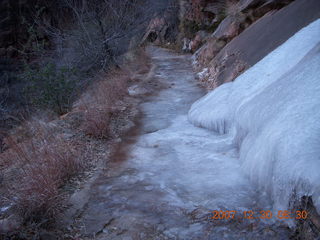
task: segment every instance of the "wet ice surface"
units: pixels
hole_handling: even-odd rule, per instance
[[[258,237],[267,239],[271,237],[280,236],[286,240],[288,231],[284,228],[271,226],[271,222],[262,223],[257,221],[241,220],[216,220],[212,223],[208,219],[210,210],[236,210],[240,212],[247,210],[254,210],[260,207],[267,210],[269,206],[268,200],[257,202],[258,195],[240,168],[237,154],[228,135],[220,136],[215,134],[211,131],[193,126],[187,119],[187,113],[192,103],[205,93],[197,86],[191,69],[190,56],[179,56],[166,50],[152,47],[149,51],[156,66],[155,76],[168,86],[158,94],[150,97],[141,106],[143,116],[140,123],[141,127],[139,135],[131,137],[134,142],[126,146],[127,156],[119,162],[116,156],[106,173],[100,177],[92,189],[90,201],[82,214],[83,230],[89,237],[93,235],[102,239],[248,239]]]

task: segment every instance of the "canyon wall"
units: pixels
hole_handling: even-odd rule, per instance
[[[274,0],[242,0],[240,1],[181,1],[180,14],[180,38],[183,39],[183,50],[193,52],[193,63],[194,69],[198,72],[197,76],[200,82],[208,88],[212,89],[226,82],[232,81],[243,72],[265,56],[303,27],[320,17],[320,2],[316,0],[297,0],[293,1],[283,0],[278,1]]]

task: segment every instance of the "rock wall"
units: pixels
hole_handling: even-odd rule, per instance
[[[141,45],[147,42],[151,42],[160,45],[171,44],[175,42],[177,38],[179,32],[178,25],[179,20],[178,16],[179,10],[179,6],[175,0],[168,0],[167,5],[163,12],[158,14],[150,20],[149,24],[144,35],[143,34],[142,40],[140,39]]]
[[[179,18],[180,22],[179,26],[180,34],[178,40],[182,45],[182,50],[185,52],[195,52],[207,39],[211,32],[215,30],[215,29],[221,21],[223,17],[223,3],[218,1],[198,0],[179,0],[180,11]]]
[[[208,36],[198,45],[200,46],[193,56],[193,65],[198,74],[198,79],[209,89],[215,88],[223,83],[232,81],[244,71],[261,59],[300,29],[320,16],[320,2],[316,0],[297,0],[293,1],[287,0],[241,0],[238,2],[225,2],[223,6],[218,5],[214,8],[214,4],[210,3],[210,9],[223,9],[224,17],[213,33]],[[194,51],[191,46],[196,37],[188,45],[190,51]],[[205,5],[204,9],[209,9]]]

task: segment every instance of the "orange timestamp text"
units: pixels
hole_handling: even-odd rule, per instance
[[[245,211],[241,211],[243,212],[233,210],[229,211],[217,210],[215,210],[211,212],[212,215],[210,219],[215,220],[220,220],[237,219],[241,218],[246,219],[271,219],[275,217],[281,220],[291,219],[295,219],[300,220],[298,219],[306,220],[308,216],[308,212],[304,210],[300,211],[279,210],[275,215],[271,210],[251,211],[252,210]]]

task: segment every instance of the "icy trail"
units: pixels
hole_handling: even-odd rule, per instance
[[[92,188],[90,199],[79,220],[83,228],[84,233],[90,236],[94,235],[99,239],[250,239],[269,239],[273,237],[280,239],[287,239],[288,231],[285,227],[275,224],[270,220],[264,223],[257,220],[217,220],[212,222],[208,221],[209,212],[215,210],[237,210],[241,214],[245,210],[270,209],[270,204],[267,198],[255,191],[248,178],[241,168],[236,149],[232,142],[233,138],[228,135],[219,135],[210,130],[196,127],[189,122],[187,114],[192,103],[205,93],[197,86],[191,67],[190,56],[181,56],[166,50],[153,47],[148,50],[155,67],[155,77],[168,86],[157,95],[151,96],[141,106],[143,115],[140,121],[141,126],[138,134],[128,139],[128,144],[122,148],[127,153],[124,160],[115,158],[113,163],[108,166],[104,175],[100,176]]]
[[[264,191],[272,198],[274,210],[289,209],[289,201],[298,200],[304,195],[312,195],[316,205],[320,210],[320,88],[320,20],[317,20],[297,33],[283,44],[231,83],[225,84],[211,92],[194,104],[189,113],[189,119],[196,125],[211,129],[222,134],[227,133],[234,138],[233,142],[239,147],[241,169],[246,173],[255,184],[259,190]]]

